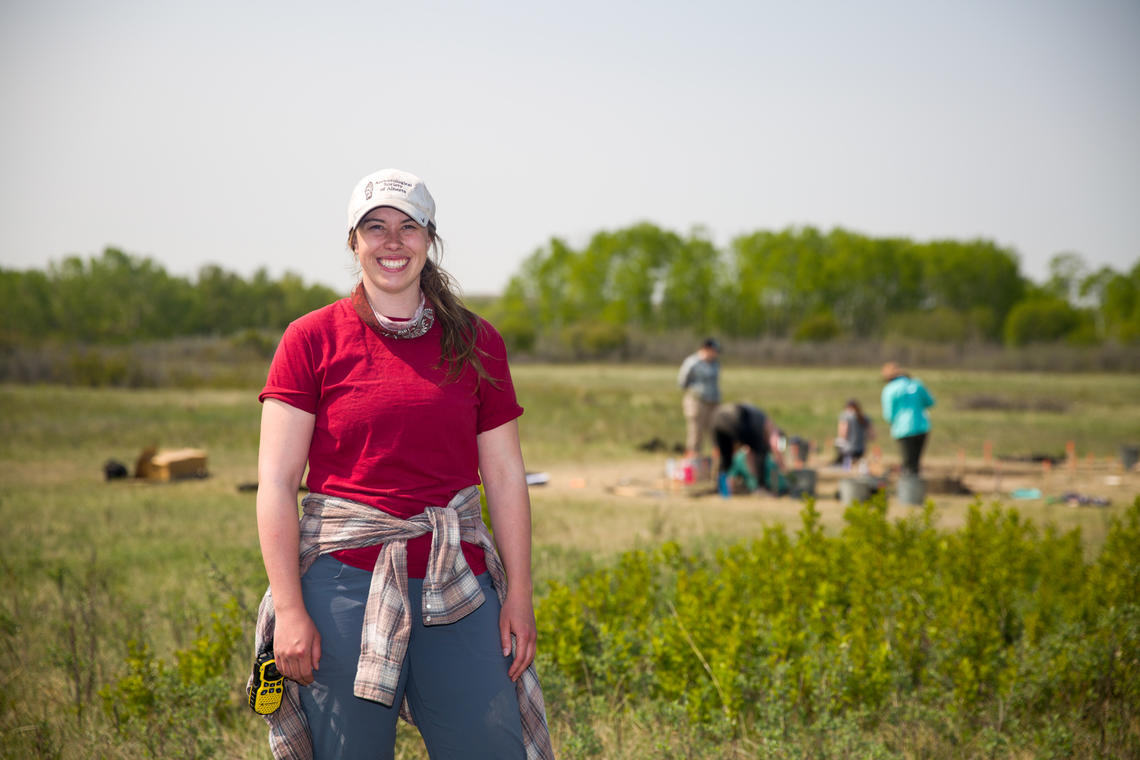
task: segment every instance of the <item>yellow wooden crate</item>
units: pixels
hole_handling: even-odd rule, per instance
[[[207,476],[207,454],[203,449],[184,448],[171,450],[158,450],[148,449],[139,457],[136,468],[136,477],[154,480],[167,481],[188,478],[199,478]]]

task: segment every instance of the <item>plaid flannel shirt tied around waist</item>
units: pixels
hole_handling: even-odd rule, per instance
[[[482,518],[479,491],[473,486],[460,491],[446,507],[429,507],[422,513],[404,521],[373,507],[348,500],[315,493],[305,497],[300,525],[300,572],[302,576],[319,556],[338,550],[383,544],[375,569],[365,609],[362,645],[354,687],[354,695],[391,706],[411,631],[406,562],[406,541],[431,531],[433,535],[422,599],[423,621],[427,626],[456,622],[484,603],[483,593],[460,548],[461,540],[481,546],[500,603],[506,596],[506,573]],[[279,710],[264,717],[269,725],[270,748],[276,760],[313,760],[313,751],[306,719],[299,702],[299,683],[286,679],[285,697]],[[554,760],[548,731],[541,689],[533,662],[516,683],[528,760]],[[271,590],[266,591],[259,609],[255,639],[255,656],[273,637],[275,618]],[[413,724],[406,698],[401,705],[401,717]]]

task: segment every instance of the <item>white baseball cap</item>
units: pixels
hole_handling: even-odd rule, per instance
[[[435,225],[435,202],[423,181],[419,177],[401,170],[389,168],[377,171],[366,176],[359,181],[351,194],[348,206],[348,223],[350,233],[370,210],[383,206],[393,207],[405,213],[421,226]]]

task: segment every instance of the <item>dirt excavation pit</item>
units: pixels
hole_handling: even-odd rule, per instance
[[[1129,505],[1140,492],[1140,473],[1134,467],[1126,472],[1118,459],[1044,461],[968,460],[959,457],[954,459],[924,458],[922,477],[925,497],[937,504],[970,502],[977,498],[984,502],[999,501],[1010,504],[1057,503],[1086,508]],[[717,491],[715,479],[710,473],[690,484],[679,483],[663,458],[649,457],[616,462],[564,464],[543,471],[541,488],[570,497],[710,501],[710,507],[723,498]],[[814,493],[817,503],[840,501],[840,482],[861,475],[827,463],[807,462],[804,467],[814,471]],[[894,502],[899,478],[897,464],[888,461],[872,466],[866,476],[877,476]],[[777,497],[763,490],[750,494],[736,494],[730,498],[766,501],[788,501],[788,496]]]

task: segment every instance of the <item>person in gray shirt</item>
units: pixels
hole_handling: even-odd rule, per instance
[[[873,438],[873,431],[870,419],[865,415],[857,399],[849,399],[839,417],[835,442],[837,453],[835,464],[843,465],[844,469],[849,469],[857,463],[865,454],[868,441]]]
[[[687,457],[699,456],[710,431],[712,415],[721,399],[719,384],[719,343],[711,337],[704,340],[699,349],[684,360],[678,373],[678,385],[683,391],[682,409],[686,424],[685,448]]]

